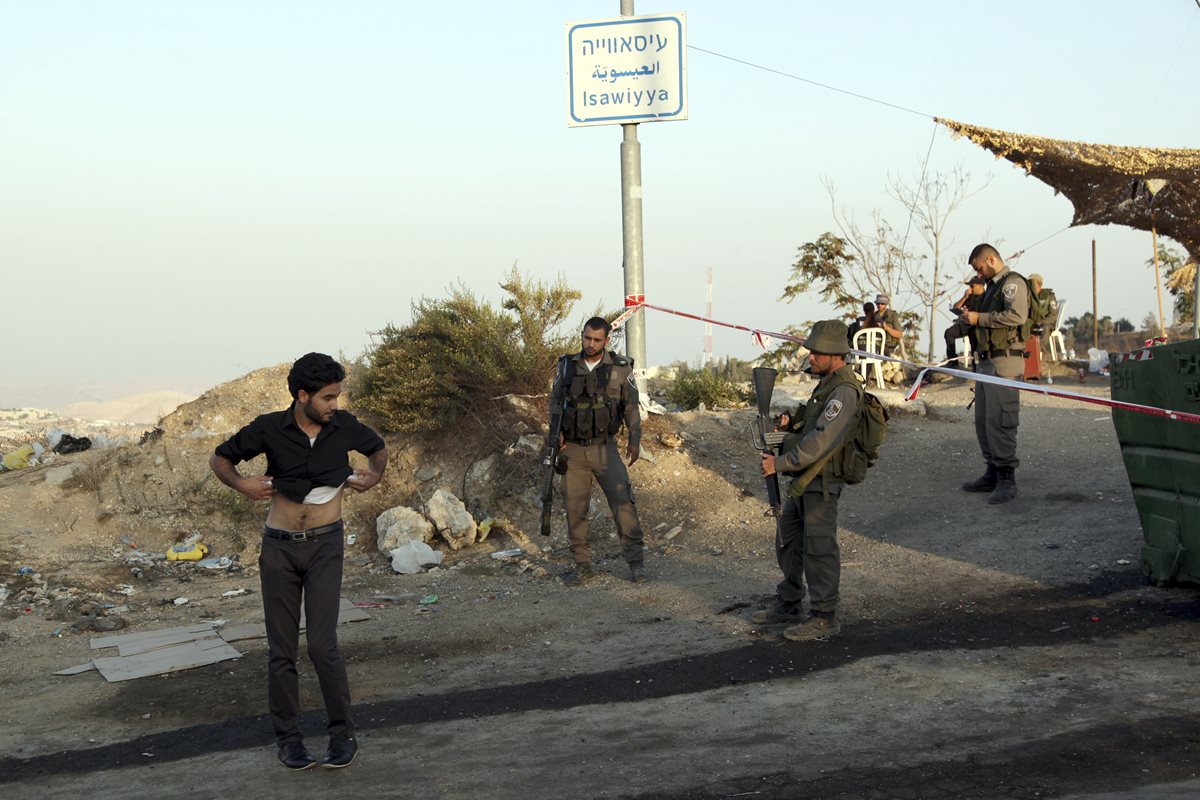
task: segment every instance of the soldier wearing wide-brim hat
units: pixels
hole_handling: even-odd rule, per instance
[[[817,321],[805,343],[810,352],[808,372],[821,377],[808,402],[794,414],[781,417],[781,428],[790,431],[777,457],[765,453],[762,458],[764,476],[780,472],[792,478],[778,521],[775,556],[783,574],[773,607],[754,613],[751,620],[757,624],[789,624],[782,635],[796,641],[828,638],[841,630],[835,613],[839,601],[840,553],[836,538],[838,501],[845,482],[841,479],[841,449],[856,430],[864,390],[855,372],[844,362],[848,350],[846,325],[838,320]],[[802,614],[802,603],[807,593],[810,615]]]

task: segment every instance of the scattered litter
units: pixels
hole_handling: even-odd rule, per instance
[[[1132,562],[1128,559],[1119,559],[1115,562],[1119,565],[1128,565]]]
[[[53,638],[61,638],[66,626],[62,626],[60,625],[51,632],[50,637]]]
[[[355,545],[357,541],[357,535],[352,533],[347,536],[345,541],[346,545],[351,546]]]
[[[214,570],[221,569],[227,569],[234,563],[232,559],[226,556],[216,558],[207,558],[197,561],[197,566],[202,568]],[[170,557],[168,552],[168,558]]]
[[[1056,628],[1050,630],[1051,633],[1063,632],[1070,629],[1071,625],[1063,625]]]
[[[24,444],[16,450],[3,456],[0,460],[0,471],[23,469],[36,464],[43,449],[38,443]]]
[[[496,524],[496,521],[492,517],[488,517],[479,523],[477,530],[477,542],[481,542],[485,540]]]
[[[230,590],[222,593],[222,597],[230,598],[235,597],[246,595],[248,591],[245,587],[234,590]]]
[[[131,596],[137,593],[137,591],[131,584],[119,584],[114,590],[115,593],[127,596]]]
[[[189,598],[185,597],[176,597],[173,602],[175,606],[181,606],[186,604],[189,602]]]
[[[662,538],[666,541],[671,541],[683,531],[682,526],[675,526],[669,530],[664,534]]]
[[[52,445],[53,452],[60,454],[66,454],[86,451],[92,447],[92,440],[87,437],[76,437],[70,434],[63,433],[56,443]]]
[[[419,601],[419,605],[425,606],[432,605],[438,603],[439,599],[436,594],[432,594],[422,597]]]
[[[497,560],[519,556],[525,552],[519,548],[513,548],[494,552],[490,554],[490,557]]]
[[[18,575],[22,575],[22,576],[35,574],[35,570],[33,568],[26,566],[22,566],[17,570]]]
[[[393,595],[374,595],[372,599],[383,601],[394,602],[418,598],[418,594],[409,592],[411,593],[405,593]]]

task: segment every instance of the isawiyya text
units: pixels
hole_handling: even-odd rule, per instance
[[[663,106],[670,102],[670,91],[663,89],[651,89],[649,90],[629,90],[610,92],[581,92],[581,105],[585,107],[592,106],[632,106],[636,108],[650,108],[654,106]]]

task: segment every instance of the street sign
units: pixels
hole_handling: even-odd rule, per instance
[[[566,32],[569,102],[568,127],[687,119],[685,13],[680,13],[627,17],[567,23]]]

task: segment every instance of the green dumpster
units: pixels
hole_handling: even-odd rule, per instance
[[[1113,409],[1114,424],[1144,534],[1141,556],[1142,571],[1155,583],[1178,581],[1200,583],[1200,425],[1127,410]],[[1112,399],[1194,414],[1200,413],[1200,340],[1190,340],[1115,356],[1111,365]]]

